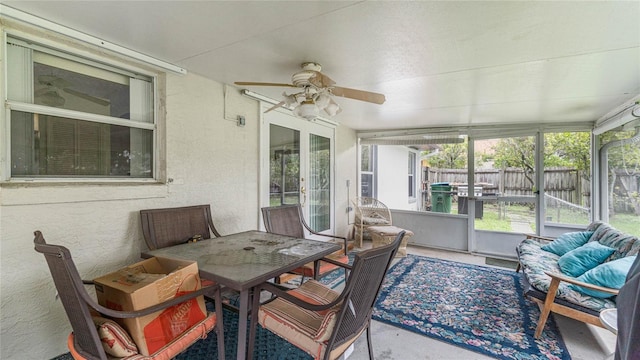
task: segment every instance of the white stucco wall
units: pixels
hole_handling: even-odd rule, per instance
[[[417,202],[413,201],[409,202],[408,191],[408,158],[409,148],[402,146],[379,145],[377,154],[378,158],[377,165],[377,198],[391,209],[406,210],[417,210]],[[419,178],[419,173],[416,169],[416,178]]]
[[[342,236],[347,236],[349,227],[354,218],[354,210],[348,211],[351,206],[351,199],[357,196],[357,168],[358,164],[357,159],[357,138],[355,133],[352,129],[342,126],[338,126],[336,133],[336,174],[335,183],[336,201],[335,212],[336,234]],[[348,180],[349,186],[346,185]]]
[[[161,111],[166,111],[166,119],[160,123],[160,142],[167,141],[160,157],[162,176],[171,182],[145,185],[119,184],[49,184],[0,184],[0,359],[48,359],[67,352],[66,339],[70,331],[70,326],[60,302],[55,300],[55,289],[43,256],[33,250],[33,230],[41,230],[48,242],[69,247],[81,276],[89,279],[137,261],[141,250],[146,249],[140,227],[139,213],[140,209],[206,204],[211,204],[214,224],[224,234],[259,228],[259,109],[258,102],[240,95],[236,88],[228,87],[225,104],[224,85],[193,74],[183,75],[168,75],[160,79],[162,93],[166,92],[166,102],[161,103]],[[336,222],[338,234],[346,234],[348,221],[346,214],[348,196],[345,180],[351,180],[351,197],[355,189],[356,173],[355,131],[339,126],[336,137]],[[246,127],[237,127],[235,119],[238,114],[246,116]],[[228,119],[224,117],[225,105]]]
[[[1,226],[1,320],[2,359],[23,359],[27,349],[31,358],[46,359],[66,352],[65,339],[70,329],[60,302],[54,300],[55,292],[44,258],[33,250],[32,233],[39,228],[49,242],[69,247],[82,277],[91,278],[138,260],[140,252],[145,247],[140,228],[139,213],[140,209],[211,203],[214,222],[222,234],[258,228],[258,116],[256,103],[235,93],[227,98],[246,109],[247,125],[242,128],[222,117],[222,85],[194,75],[178,76],[169,75],[167,79],[166,163],[167,177],[174,180],[170,185],[76,185],[2,187]]]

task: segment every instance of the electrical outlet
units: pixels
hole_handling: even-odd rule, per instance
[[[245,126],[246,121],[245,116],[239,115],[237,117],[237,125],[242,127]]]

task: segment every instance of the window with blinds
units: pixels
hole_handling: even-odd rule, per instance
[[[410,202],[415,202],[416,200],[416,160],[417,156],[415,152],[408,152],[408,196]]]
[[[7,103],[10,109],[10,141],[11,165],[10,178],[154,178],[154,78],[138,74],[29,42],[9,37],[7,41]]]

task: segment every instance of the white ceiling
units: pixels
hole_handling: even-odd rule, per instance
[[[238,81],[254,81],[288,83],[303,61],[319,62],[326,73],[340,86],[384,93],[387,100],[382,106],[343,98],[335,99],[344,109],[334,119],[357,130],[420,128],[434,126],[545,123],[594,121],[640,93],[640,2],[547,1],[543,2],[427,1],[402,2],[392,1],[255,1],[0,1],[6,5],[180,66],[191,72],[228,84]],[[286,88],[252,87],[254,91],[279,100]]]

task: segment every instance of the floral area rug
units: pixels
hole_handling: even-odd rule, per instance
[[[480,353],[500,359],[547,359],[568,360],[572,359],[551,316],[539,340],[533,337],[540,311],[535,303],[523,297],[522,275],[511,270],[504,270],[412,255],[408,255],[389,270],[374,310],[373,319]]]

